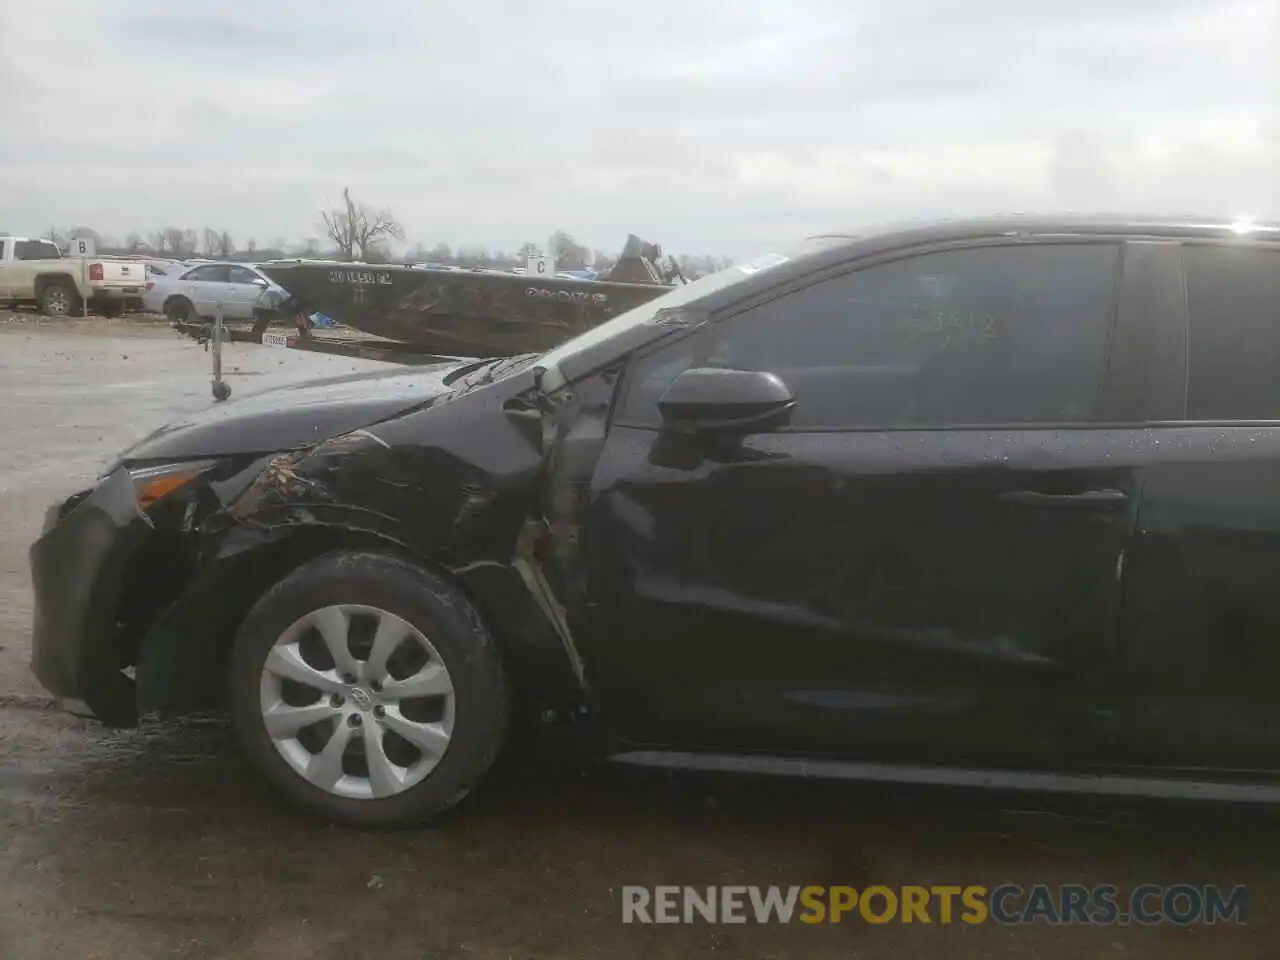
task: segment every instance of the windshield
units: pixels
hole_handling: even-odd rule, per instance
[[[730,287],[764,270],[848,242],[849,237],[814,237],[782,248],[779,252],[765,253],[747,262],[728,267],[687,284],[678,286],[667,293],[630,310],[564,343],[542,356],[540,366],[554,372],[564,360],[604,342],[631,328],[650,322],[659,312],[690,303],[718,290]]]

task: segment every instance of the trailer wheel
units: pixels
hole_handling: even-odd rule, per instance
[[[60,280],[52,281],[42,289],[39,295],[39,304],[42,314],[53,317],[67,317],[78,311],[80,298],[77,290],[70,283]]]
[[[212,386],[212,393],[215,401],[221,402],[230,398],[231,394],[231,387],[223,381],[215,381]]]

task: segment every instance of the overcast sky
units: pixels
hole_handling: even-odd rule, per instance
[[[1280,217],[1280,0],[645,0],[624,5],[617,0],[235,0],[0,0],[0,229],[19,234],[84,224],[117,236],[165,226],[228,228],[239,241],[318,236],[318,212],[349,184],[359,198],[393,207],[413,240],[514,249],[525,239],[542,244],[557,227],[612,253],[631,230],[674,251],[747,255],[779,238],[899,217],[1038,210],[1124,210]]]

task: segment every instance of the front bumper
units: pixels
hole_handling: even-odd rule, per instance
[[[134,681],[125,674],[114,642],[118,608],[127,562],[149,533],[151,527],[137,506],[133,481],[126,470],[118,467],[92,490],[53,507],[46,514],[43,534],[29,550],[35,601],[31,667],[38,680],[56,699],[81,702],[96,718],[111,726],[131,726],[137,724],[137,700]]]

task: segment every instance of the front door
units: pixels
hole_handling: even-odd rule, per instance
[[[218,302],[223,301],[225,314],[229,285],[228,281],[229,273],[227,264],[204,264],[185,274],[180,282],[181,291],[193,304],[198,315],[202,317],[214,317]]]
[[[1127,430],[1105,424],[1103,399],[1121,251],[1113,244],[981,246],[924,253],[822,279],[632,361],[594,479],[585,540],[591,553],[591,663],[615,722],[635,740],[745,750],[816,750],[868,758],[1059,766],[1081,755],[1092,696],[1104,687],[1119,600],[1118,568],[1138,510]],[[791,425],[729,442],[683,439],[662,431],[655,403],[667,383],[685,367],[718,366],[773,371],[799,400]]]
[[[252,270],[243,266],[234,264],[229,266],[226,316],[242,319],[252,319],[254,307],[264,288],[261,284],[262,278]]]

